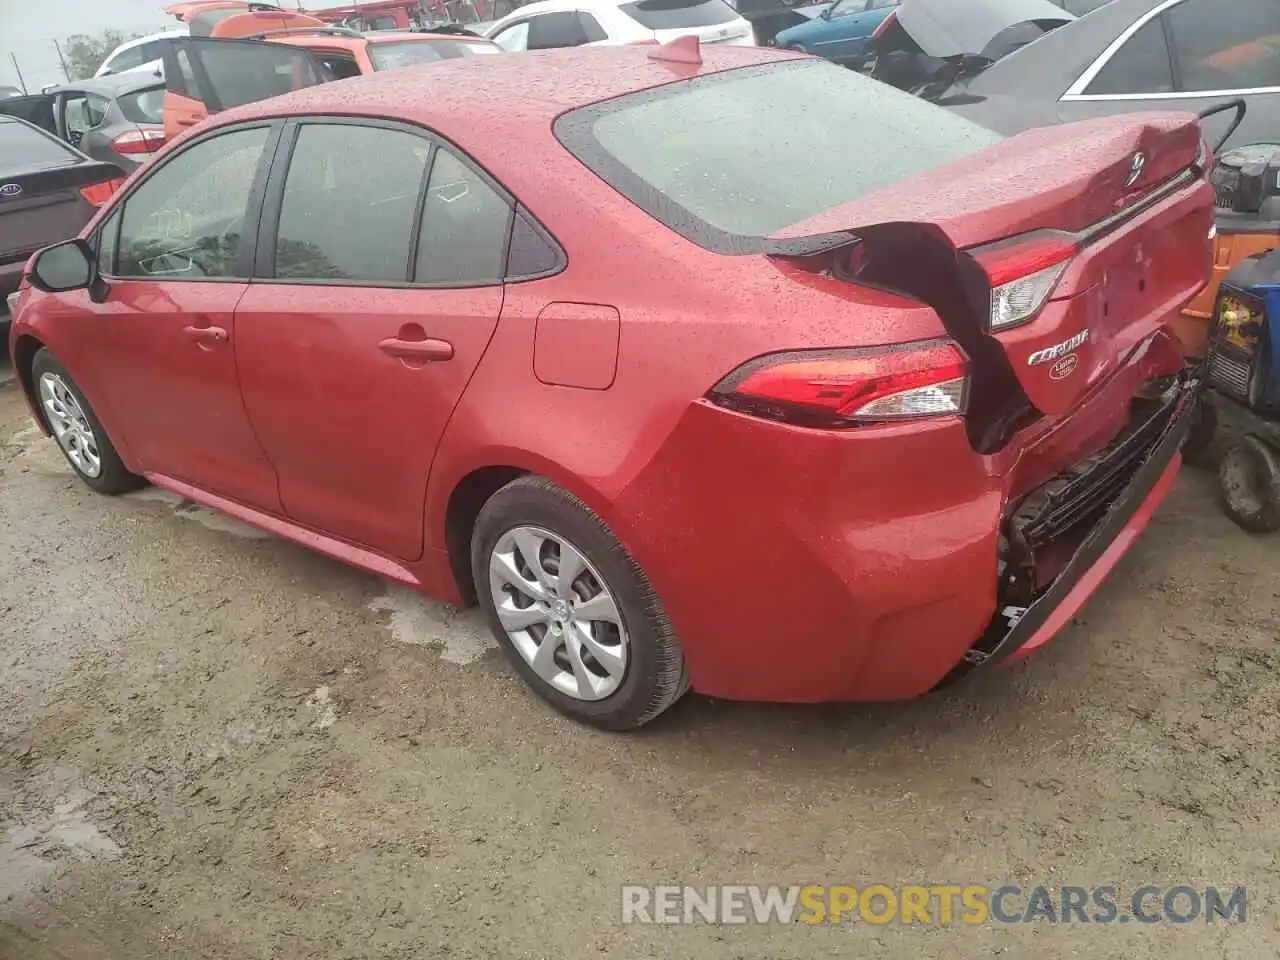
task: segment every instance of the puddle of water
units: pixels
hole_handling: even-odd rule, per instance
[[[376,612],[390,614],[389,629],[396,642],[426,646],[439,646],[441,660],[465,666],[478,660],[489,650],[496,649],[496,644],[483,617],[476,608],[459,614],[447,605],[429,600],[419,592],[398,584],[388,584],[386,593],[370,601],[369,608]]]
[[[58,860],[45,855],[60,853],[81,859],[92,857],[117,858],[120,853],[119,847],[90,821],[84,807],[95,795],[81,788],[72,790],[57,799],[49,815],[8,825],[0,842],[0,903],[47,880],[58,871]]]
[[[128,495],[130,499],[163,503],[171,508],[176,516],[193,521],[209,529],[248,539],[269,539],[271,534],[230,517],[191,502],[172,492],[156,487],[147,487]]]
[[[315,690],[306,700],[306,706],[314,717],[311,726],[316,729],[326,729],[334,724],[337,718],[337,709],[328,686],[322,685]]]

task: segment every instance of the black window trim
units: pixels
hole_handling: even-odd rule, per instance
[[[564,248],[535,216],[499,181],[485,169],[464,149],[436,131],[395,118],[363,115],[316,114],[287,119],[266,185],[266,190],[258,232],[251,282],[269,284],[400,289],[475,289],[543,278],[560,272],[568,265]],[[283,205],[285,181],[300,129],[306,125],[335,125],[360,126],[401,131],[426,141],[432,150],[421,182],[407,264],[406,278],[415,267],[427,189],[439,149],[444,146],[506,202],[508,211],[501,261],[504,265],[504,277],[487,281],[443,281],[421,282],[410,279],[400,281],[285,277],[275,277],[275,244]],[[535,275],[514,277],[505,275],[517,209],[524,211],[528,220],[557,253],[557,267]]]
[[[272,166],[280,141],[283,122],[277,118],[254,120],[215,128],[184,143],[180,149],[155,161],[145,169],[141,177],[113,198],[110,209],[103,215],[102,226],[106,226],[118,211],[121,215],[116,222],[116,240],[111,273],[102,276],[113,282],[246,283],[250,281],[259,234],[263,194],[266,188],[268,173]],[[267,127],[268,133],[246,202],[245,219],[236,260],[236,277],[117,276],[120,246],[119,240],[127,205],[131,197],[163,169],[195,147],[227,134]],[[95,236],[94,247],[100,249],[100,226]]]

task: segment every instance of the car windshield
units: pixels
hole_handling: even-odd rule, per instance
[[[615,188],[677,232],[712,250],[750,252],[743,238],[762,238],[885,186],[978,151],[1000,140],[999,135],[923,100],[837,66],[817,60],[796,60],[712,74],[647,90],[573,111],[556,122],[556,135],[573,154]]]
[[[635,2],[622,4],[619,9],[648,30],[684,29],[728,23],[738,18],[738,13],[723,0],[639,0]]]
[[[126,119],[134,123],[147,123],[158,124],[163,123],[163,109],[165,94],[165,86],[157,86],[118,97],[117,101]]]
[[[493,54],[499,52],[498,47],[486,42],[455,41],[432,39],[373,44],[369,45],[369,56],[376,70],[386,70],[473,55]]]

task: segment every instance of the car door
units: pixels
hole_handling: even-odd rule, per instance
[[[279,95],[330,79],[319,59],[305,49],[286,45],[244,40],[231,40],[193,37],[175,39],[164,50],[165,95],[164,132],[171,139],[214,112]]]
[[[77,333],[85,356],[92,358],[93,376],[142,471],[162,474],[261,509],[280,511],[276,477],[251,428],[241,399],[235,362],[235,308],[247,287],[254,232],[243,225],[255,224],[276,129],[266,123],[213,132],[164,158],[116,206],[100,231],[101,261],[108,292]]]
[[[291,123],[272,175],[253,282],[236,310],[237,356],[245,405],[256,433],[276,469],[284,511],[298,523],[388,556],[411,560],[421,557],[426,483],[438,441],[495,328],[502,304],[505,249],[512,209],[501,191],[455,150],[416,129],[391,122],[310,118]]]
[[[61,96],[59,102],[60,128],[65,139],[86,154],[100,160],[116,163],[116,159],[109,147],[109,142],[105,142],[99,131],[112,101],[96,94],[77,91],[71,91]]]
[[[861,58],[865,54],[872,33],[899,0],[839,0],[824,14],[826,29],[821,31],[819,37],[811,42],[812,52],[829,59],[844,62]]]
[[[0,100],[0,113],[20,118],[56,136],[61,136],[56,122],[55,111],[56,94],[40,94],[10,98]]]
[[[1061,99],[1059,114],[1065,120],[1144,109],[1198,111],[1239,97],[1246,101],[1247,111],[1243,125],[1233,135],[1228,145],[1275,140],[1280,123],[1280,4],[1274,0],[1233,0],[1227,17],[1219,0],[1183,0],[1146,16],[1115,50],[1108,49],[1083,72]],[[1209,141],[1216,142],[1232,120],[1231,112],[1209,118],[1204,124]]]

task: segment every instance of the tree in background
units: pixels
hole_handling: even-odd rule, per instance
[[[62,49],[69,80],[76,81],[92,77],[111,52],[123,42],[141,36],[137,33],[128,33],[115,29],[108,29],[96,35],[77,34],[69,37],[63,42]]]

